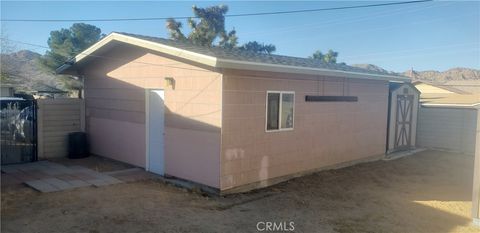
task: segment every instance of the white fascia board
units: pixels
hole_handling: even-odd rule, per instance
[[[158,43],[145,40],[121,34],[116,33],[112,33],[107,36],[68,61],[56,70],[57,73],[61,73],[70,68],[73,64],[77,63],[90,56],[99,49],[112,41],[118,41],[156,51],[177,57],[196,62],[209,66],[215,67],[217,58],[210,56],[197,53],[165,45]]]
[[[112,41],[114,37],[113,33],[108,35],[96,43],[80,53],[78,55],[71,59],[67,61],[63,65],[56,69],[56,74],[69,73],[64,71],[66,71],[66,70],[83,59],[89,56],[94,52],[103,46]]]
[[[86,57],[90,56],[91,54],[97,50],[113,40],[115,35],[112,33],[102,39],[79,54],[76,56],[75,57],[73,62],[77,63]]]
[[[217,57],[214,57],[185,50],[155,42],[153,42],[129,36],[116,33],[110,34],[113,35],[115,40],[134,45],[142,47],[177,57],[196,62],[206,65],[210,66],[215,67],[217,61]]]
[[[318,68],[304,67],[284,65],[263,63],[252,62],[231,60],[225,59],[217,59],[217,67],[222,68],[237,69],[244,70],[265,71],[269,72],[290,73],[296,74],[317,75],[323,75],[328,76],[348,78],[357,79],[365,79],[380,80],[391,81],[408,82],[412,81],[409,78],[396,76],[375,74],[361,73],[348,71],[334,70]]]

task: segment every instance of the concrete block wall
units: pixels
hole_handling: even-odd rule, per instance
[[[388,98],[388,83],[383,81],[342,79],[343,78],[308,76],[297,76],[293,79],[286,74],[276,74],[260,72],[228,71],[224,73],[223,88],[222,154],[221,159],[221,189],[226,190],[253,183],[257,183],[261,186],[269,185],[266,180],[343,163],[365,159],[373,156],[384,155],[386,146],[386,137]],[[289,131],[265,132],[266,106],[266,94],[267,90],[276,91],[295,91],[294,129]],[[305,102],[305,95],[347,95],[358,96],[358,102]]]
[[[104,56],[117,58],[100,60],[92,64],[88,64],[81,72],[85,79],[86,119],[87,132],[91,140],[91,149],[92,153],[128,163],[141,167],[146,167],[146,131],[145,120],[146,100],[145,96],[148,89],[163,89],[165,94],[165,149],[165,174],[189,180],[217,188],[219,187],[220,132],[221,122],[221,93],[222,75],[218,73],[184,60],[177,60],[164,54],[160,54],[130,46],[124,45],[108,52]],[[174,79],[174,87],[165,85],[166,77]]]

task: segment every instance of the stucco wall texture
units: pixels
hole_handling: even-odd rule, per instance
[[[107,157],[142,167],[146,167],[145,94],[145,89],[165,89],[165,170],[166,174],[219,188],[219,181],[221,109],[221,91],[222,75],[218,73],[184,62],[174,60],[162,54],[157,54],[131,46],[120,46],[100,56],[114,59],[97,59],[80,71],[85,80],[86,129],[90,139],[91,153]],[[173,77],[175,81],[175,88],[165,86],[165,77]]]
[[[358,80],[310,76],[293,76],[286,74],[278,74],[258,72],[226,71],[223,78],[223,115],[222,138],[221,175],[221,189],[225,190],[252,183],[257,183],[256,187],[266,185],[268,179],[290,175],[350,161],[360,160],[385,153],[388,99],[388,83],[384,81]],[[265,132],[266,91],[295,91],[295,104],[294,131]],[[305,102],[305,95],[349,95],[358,97],[358,102]]]

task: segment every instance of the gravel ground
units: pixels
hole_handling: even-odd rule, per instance
[[[325,171],[253,192],[222,197],[211,197],[172,186],[157,180],[151,180],[115,185],[99,188],[84,188],[63,192],[42,194],[25,187],[3,187],[1,194],[1,232],[256,232],[256,226],[258,222],[294,223],[295,232],[480,232],[479,228],[472,227],[470,217],[473,168],[473,157],[459,154],[435,151],[425,151],[414,155],[390,161],[378,161],[336,170]]]

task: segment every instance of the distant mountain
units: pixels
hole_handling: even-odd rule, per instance
[[[0,54],[1,64],[1,72],[4,73],[10,77],[9,82],[16,85],[19,89],[28,91],[38,84],[42,84],[60,88],[62,88],[62,84],[59,82],[57,77],[52,73],[48,73],[44,71],[39,67],[37,62],[41,55],[37,53],[27,50],[23,50],[12,53],[6,54]]]
[[[401,73],[391,72],[393,71],[388,71],[378,66],[371,64],[354,64],[352,66],[374,71],[395,74],[406,76],[411,78],[415,80],[424,80],[436,83],[444,83],[452,81],[468,81],[466,80],[474,81],[476,80],[480,82],[480,70],[468,68],[453,68],[443,72],[437,71],[415,71],[409,70]]]
[[[412,71],[407,71],[402,74],[409,77],[410,77],[416,80],[425,80],[438,83],[445,83],[451,81],[459,81],[476,80],[480,81],[480,70],[473,69],[467,68],[453,68],[446,71],[441,72],[437,71]]]

